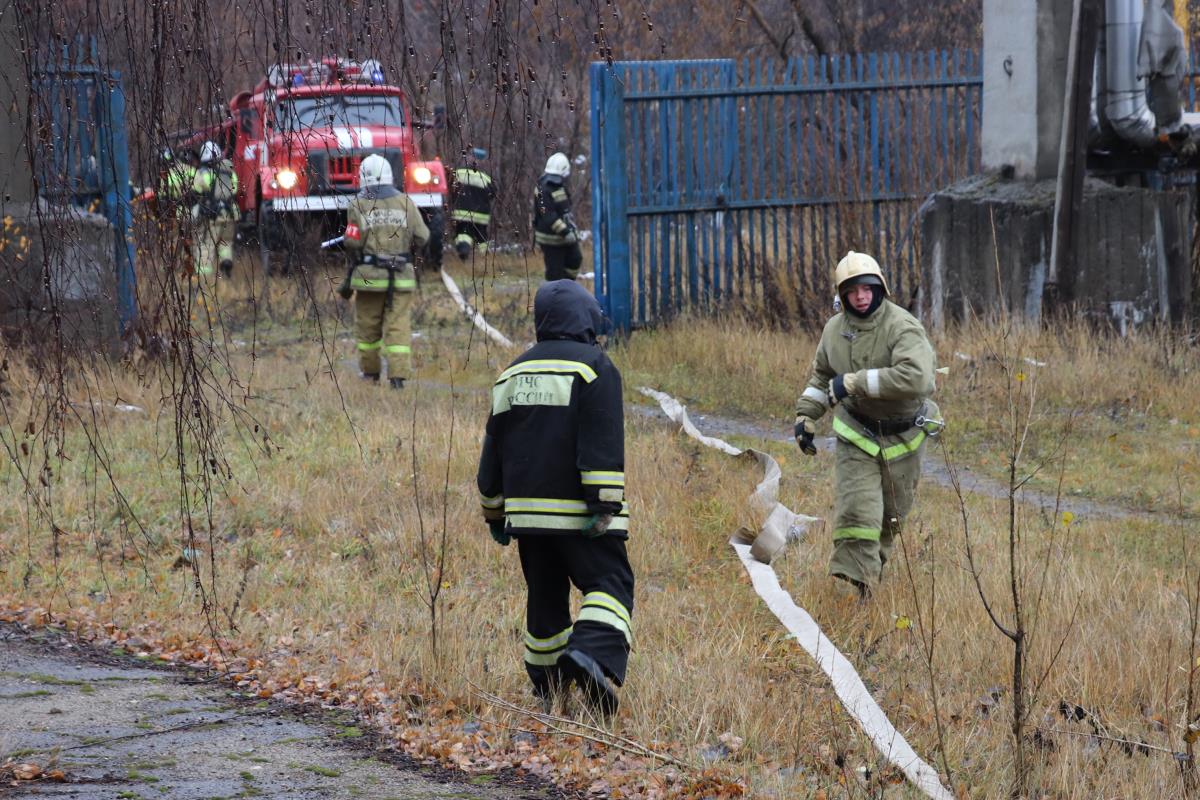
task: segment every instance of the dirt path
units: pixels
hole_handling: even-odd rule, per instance
[[[350,715],[297,708],[277,703],[250,703],[218,682],[206,682],[194,671],[145,665],[125,657],[113,658],[75,645],[61,634],[46,630],[28,632],[12,626],[0,626],[0,754],[11,753],[16,760],[62,770],[66,780],[0,785],[0,796],[20,798],[73,797],[103,800],[122,798],[248,798],[406,800],[449,798],[501,800],[562,798],[561,794],[511,775],[477,775],[421,767],[402,755],[381,749]]]
[[[774,442],[792,443],[792,438],[787,431],[764,427],[755,421],[695,412],[689,409],[689,417],[704,434],[720,437],[737,436]],[[1058,512],[1070,512],[1079,518],[1095,516],[1119,519],[1142,519],[1167,520],[1175,517],[1165,513],[1133,509],[1111,503],[1072,496],[1065,496],[1057,501]],[[976,474],[969,466],[958,467],[958,479],[964,495],[970,494],[999,499],[1007,498],[1007,485],[990,477]],[[926,448],[922,466],[923,477],[941,486],[951,488],[953,483],[940,447]],[[1022,503],[1033,506],[1048,514],[1053,514],[1056,506],[1056,497],[1051,493],[1024,487],[1018,496]],[[625,406],[630,413],[672,424],[657,406],[630,403]],[[834,445],[834,437],[817,438],[818,449],[831,452]]]

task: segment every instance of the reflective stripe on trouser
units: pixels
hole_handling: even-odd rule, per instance
[[[541,245],[545,268],[545,280],[549,281],[561,279],[575,280],[582,262],[582,254],[578,244],[570,244],[566,245]]]
[[[921,468],[921,448],[911,455],[885,462],[878,455],[872,456],[853,444],[838,439],[835,448],[835,487],[836,499],[833,526],[834,549],[830,562],[830,575],[874,585],[880,578],[883,566],[890,557],[894,541],[913,505]]]
[[[390,309],[385,309],[386,293],[378,292],[355,292],[355,330],[360,370],[366,374],[380,374],[382,365],[381,355],[387,358],[388,377],[407,378],[411,376],[411,328],[410,315],[414,293],[395,291]]]
[[[196,275],[206,279],[214,275],[218,261],[233,261],[233,245],[234,223],[226,218],[216,220],[197,220],[193,226],[193,267]]]
[[[488,237],[488,224],[482,224],[466,221],[460,221],[456,220],[454,225],[455,235],[455,245],[461,240],[469,244],[482,246],[486,244]]]
[[[534,687],[547,686],[558,657],[566,648],[590,655],[618,685],[624,683],[630,647],[634,578],[627,556],[624,540],[610,535],[589,540],[579,537],[519,535],[517,539],[521,563],[527,586],[525,665]],[[585,595],[579,617],[572,623],[570,612],[570,591],[572,583]],[[554,659],[542,658],[528,645],[532,642],[547,642]],[[567,632],[565,646],[556,648],[556,638]]]

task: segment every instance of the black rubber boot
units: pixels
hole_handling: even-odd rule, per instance
[[[393,377],[389,379],[390,387],[393,389],[403,389],[405,384],[405,379],[400,377]]]
[[[534,697],[538,700],[542,712],[546,714],[552,714],[556,705],[563,699],[570,688],[570,681],[559,667],[548,667],[545,673],[545,682],[535,683],[532,689]]]
[[[231,277],[233,266],[233,262],[229,260],[222,260],[219,266],[221,275],[226,278]]]
[[[590,708],[601,718],[607,719],[616,713],[619,703],[616,689],[599,664],[587,654],[574,650],[566,650],[560,658],[558,663],[564,674],[579,686]]]
[[[360,378],[365,381],[368,381],[378,383],[380,380],[380,373],[360,373]]]
[[[460,259],[464,261],[470,256],[471,247],[466,241],[458,241],[455,245],[455,250]]]

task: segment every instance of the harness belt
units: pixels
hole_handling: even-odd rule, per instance
[[[875,436],[890,436],[902,433],[913,427],[916,422],[912,419],[877,420],[862,416],[846,408],[847,413],[865,428],[867,432]]]

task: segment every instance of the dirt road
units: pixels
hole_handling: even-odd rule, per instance
[[[449,798],[488,800],[552,800],[561,794],[513,775],[476,775],[423,768],[403,756],[383,749],[347,714],[303,710],[276,703],[251,703],[217,681],[206,682],[193,671],[145,664],[74,645],[61,634],[0,626],[0,755],[62,771],[65,780],[0,785],[0,796],[22,798],[73,797],[103,800],[122,798],[248,798],[405,800]]]

